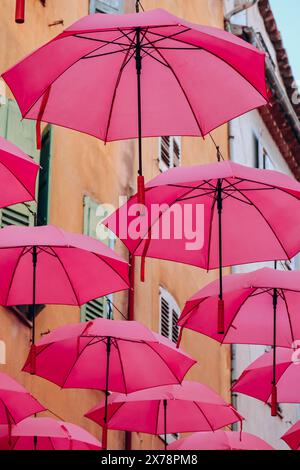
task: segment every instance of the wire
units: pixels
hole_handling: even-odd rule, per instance
[[[128,319],[127,316],[126,316],[122,313],[120,309],[117,308],[115,304],[111,301],[111,299],[106,296],[105,297],[106,301],[107,301],[109,306],[111,306],[126,320]]]
[[[139,7],[141,7],[141,8],[144,13],[145,10],[140,0],[136,0],[135,4],[136,6],[136,10],[137,14],[139,11]]]
[[[209,137],[210,137],[217,151],[218,162],[220,160],[220,156],[223,161],[225,160],[225,159],[220,150],[220,148],[217,144],[211,133],[209,133]]]

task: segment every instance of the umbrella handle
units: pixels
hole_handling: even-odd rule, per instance
[[[276,417],[277,415],[277,388],[276,384],[273,384],[272,387],[271,404],[271,415],[272,417]]]
[[[23,24],[25,20],[25,0],[16,0],[15,15],[15,22],[18,24]]]
[[[137,195],[138,204],[145,206],[145,189],[144,180],[144,176],[140,175],[138,175],[137,178],[137,186],[138,190]]]
[[[224,334],[224,300],[220,298],[218,300],[218,334]]]

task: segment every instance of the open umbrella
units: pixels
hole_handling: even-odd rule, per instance
[[[199,432],[191,435],[191,436],[177,440],[168,446],[168,450],[178,450],[176,451],[185,450],[274,450],[266,441],[254,435],[248,433],[244,433],[219,430],[215,432]]]
[[[227,266],[253,262],[292,258],[300,249],[298,226],[300,215],[300,184],[292,178],[280,172],[256,169],[225,161],[212,164],[174,168],[157,176],[146,185],[147,199],[143,216],[139,214],[136,194],[104,222],[123,242],[132,254],[142,257],[142,278],[143,273],[145,257],[164,259],[197,266],[208,270],[219,268],[218,330],[221,334],[224,330],[224,307],[222,273],[222,266]]]
[[[36,345],[35,373],[64,388],[79,388],[105,390],[105,409],[107,410],[109,390],[128,394],[135,391],[162,385],[181,383],[187,372],[196,361],[176,348],[172,341],[152,332],[140,323],[133,321],[123,321],[100,319],[84,323],[78,323],[61,327],[44,336]],[[29,372],[31,368],[30,353],[23,370]],[[103,447],[106,448],[106,442],[103,441]],[[107,412],[104,419],[106,423]]]
[[[26,227],[10,226],[0,230],[0,271],[5,274],[2,278],[0,293],[0,305],[7,306],[32,304],[32,318],[33,322],[32,337],[33,345],[35,341],[35,310],[36,304],[54,304],[81,305],[91,300],[101,296],[128,288],[128,263],[100,241],[84,235],[67,232],[55,226],[48,225],[37,227]],[[32,365],[34,370],[34,358]]]
[[[276,353],[275,378],[274,373],[273,355],[271,351],[265,353],[247,367],[243,372],[232,388],[233,391],[253,397],[266,403],[272,401],[272,392],[274,380],[277,388],[277,399],[279,403],[300,403],[300,364],[299,351],[289,348],[277,348]]]
[[[11,436],[11,443],[9,447],[10,450],[98,450],[102,450],[101,442],[83,428],[73,424],[57,420],[47,417],[41,417],[39,418],[28,418],[24,420],[12,427]],[[0,447],[1,450],[1,442]]]
[[[300,421],[297,422],[280,438],[285,441],[290,448],[294,450],[300,450]]]
[[[0,372],[0,426],[7,425],[9,430],[12,425],[17,423],[25,418],[34,414],[45,410],[45,408],[22,386],[20,384],[5,373]]]
[[[38,173],[39,167],[32,159],[12,143],[0,136],[0,183],[1,187],[0,202],[0,208],[19,203],[30,201],[35,199],[35,194],[36,178]]]
[[[121,15],[89,15],[77,21],[56,37],[19,62],[2,75],[18,102],[23,117],[37,120],[37,135],[40,142],[40,122],[45,121],[96,136],[105,142],[138,137],[139,163],[138,191],[139,203],[143,202],[142,137],[168,135],[183,135],[202,136],[229,120],[266,103],[267,97],[265,78],[265,54],[250,44],[223,30],[206,26],[201,26],[188,22],[161,9],[147,12]]]
[[[300,300],[300,271],[285,271],[263,268],[249,273],[228,275],[223,280],[223,291],[225,303],[224,318],[224,334],[219,334],[216,330],[216,324],[218,296],[218,283],[214,281],[206,286],[194,295],[186,304],[178,322],[181,327],[190,329],[206,335],[222,343],[237,344],[252,344],[273,345],[273,351],[267,358],[271,365],[268,372],[272,372],[272,415],[277,416],[277,369],[280,377],[282,370],[282,364],[277,365],[276,354],[277,346],[290,347],[296,338],[300,338],[300,320],[299,316]],[[257,383],[257,393],[259,393],[259,383]],[[269,385],[266,380],[265,386]]]
[[[114,393],[108,397],[107,420],[107,425],[110,429],[141,432],[165,436],[165,447],[167,444],[167,433],[172,433],[214,430],[218,429],[243,419],[232,406],[228,404],[215,392],[203,384],[196,382],[183,381],[181,385],[171,385],[143,390],[126,395]],[[84,415],[104,427],[105,402],[102,402]]]

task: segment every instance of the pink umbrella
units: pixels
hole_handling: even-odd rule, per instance
[[[61,327],[44,336],[36,345],[35,373],[64,388],[81,388],[105,390],[105,401],[107,409],[109,390],[127,394],[139,390],[167,384],[181,383],[187,372],[196,361],[177,349],[172,341],[152,332],[140,323],[133,321],[121,321],[100,319],[86,323],[73,324]],[[31,370],[31,356],[30,353],[23,370],[27,372]],[[102,446],[106,448],[104,441]]]
[[[233,391],[250,396],[265,402],[270,402],[272,397],[273,371],[273,353],[267,352],[256,360],[245,369],[233,387]],[[277,398],[279,403],[299,403],[300,391],[300,369],[299,365],[300,361],[299,355],[299,351],[289,348],[277,348],[276,353],[276,364],[275,377],[277,389]]]
[[[289,259],[299,252],[300,246],[298,227],[298,213],[300,218],[300,184],[290,177],[279,172],[256,169],[230,162],[225,162],[204,165],[174,168],[157,176],[146,185],[147,198],[144,215],[139,214],[137,196],[132,197],[129,201],[107,219],[106,224],[124,243],[133,255],[142,256],[142,278],[145,257],[164,259],[197,266],[208,270],[219,268],[219,296],[218,309],[219,313],[218,330],[224,332],[224,307],[222,277],[222,266],[278,259]]]
[[[297,422],[280,438],[285,441],[290,448],[294,450],[300,450],[300,421]]]
[[[177,17],[160,8],[145,13],[118,15],[89,15],[76,22],[55,38],[19,62],[2,75],[18,102],[23,117],[37,120],[37,134],[40,141],[40,121],[46,121],[93,135],[106,142],[139,137],[139,202],[143,202],[142,151],[141,136],[182,135],[203,136],[227,121],[252,109],[267,104],[267,95],[265,77],[265,55],[250,44],[223,30],[194,24]]]
[[[39,418],[28,418],[13,426],[11,436],[11,445],[8,447],[12,450],[98,450],[102,450],[101,442],[83,428],[73,424],[45,417]]]
[[[0,372],[0,425],[8,425],[8,429],[13,424],[17,423],[25,418],[34,414],[45,410],[45,408],[21,385],[5,373]]]
[[[215,392],[201,383],[185,381],[180,385],[171,385],[138,391],[127,395],[114,393],[108,397],[107,418],[107,425],[110,429],[141,432],[165,436],[165,447],[167,443],[167,433],[172,433],[213,430],[223,427],[243,419],[232,406],[228,404]],[[103,401],[84,415],[99,424],[105,427],[105,402]]]
[[[225,328],[224,335],[216,332],[218,293],[218,282],[214,281],[195,294],[186,304],[178,322],[181,327],[197,331],[222,343],[228,343],[273,345],[272,355],[267,356],[271,365],[269,371],[272,375],[272,415],[277,416],[277,364],[276,354],[277,346],[290,347],[296,338],[300,338],[300,322],[299,318],[300,296],[300,271],[279,271],[268,268],[264,268],[256,271],[244,274],[235,274],[224,277],[223,290],[225,305],[224,318]],[[279,377],[282,372],[282,365],[278,364]],[[259,394],[259,383],[254,383]],[[270,387],[266,380],[265,386]]]
[[[219,430],[215,432],[202,432],[196,433],[186,438],[179,439],[168,446],[168,450],[178,450],[176,451],[185,450],[274,450],[267,442],[254,435],[247,433],[224,431]]]
[[[39,167],[35,162],[17,147],[2,137],[0,137],[0,179],[1,183],[0,208],[19,203],[30,201],[35,199],[35,192],[36,178],[38,173]]]
[[[128,288],[128,263],[102,243],[88,236],[67,232],[57,227],[49,225],[37,227],[24,227],[10,226],[0,230],[0,272],[5,273],[3,277],[0,292],[0,305],[33,305],[32,314],[33,324],[32,339],[34,345],[35,339],[35,304],[56,304],[81,305],[90,300],[118,291]]]

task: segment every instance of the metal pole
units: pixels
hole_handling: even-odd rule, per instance
[[[276,341],[277,343],[276,334],[276,317],[277,309],[278,293],[276,287],[273,292],[273,372],[272,385],[271,406],[271,415],[273,416],[277,416],[277,395],[276,374]]]
[[[163,400],[164,414],[164,449],[166,452],[167,448],[167,400],[165,399]]]
[[[218,221],[218,233],[219,255],[219,290],[218,313],[218,334],[224,334],[224,308],[223,291],[222,268],[222,211],[223,207],[222,196],[222,180],[218,178],[217,187],[217,199]]]
[[[105,396],[105,409],[104,420],[105,426],[103,430],[103,434],[105,434],[104,443],[102,438],[102,446],[105,451],[107,448],[107,428],[108,430],[107,423],[107,410],[108,406],[109,386],[109,368],[110,362],[111,342],[111,337],[107,337],[106,350],[106,375]]]
[[[137,27],[136,30],[136,51],[135,55],[137,76],[137,92],[138,114],[138,162],[139,162],[137,186],[138,186],[138,203],[143,204],[145,203],[144,184],[144,180],[142,168],[142,126],[141,103],[141,73],[142,67],[141,44],[141,28]]]

